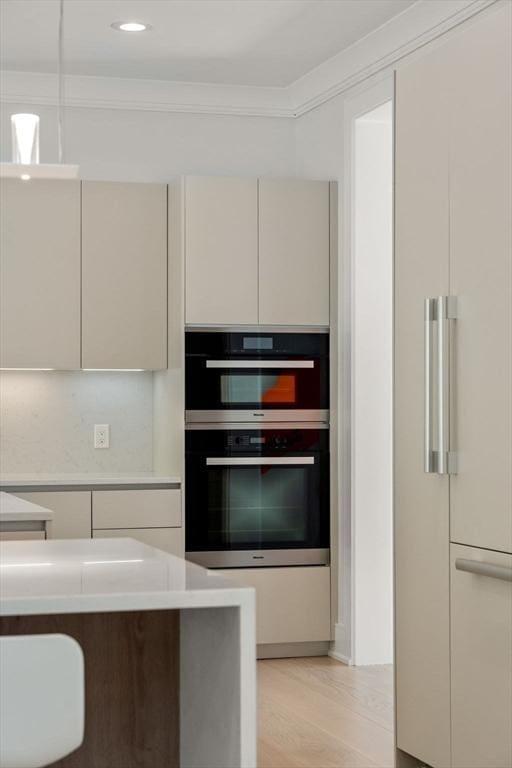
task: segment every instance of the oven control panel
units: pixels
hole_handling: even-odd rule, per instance
[[[287,429],[277,426],[260,429],[190,429],[185,432],[186,453],[200,453],[210,456],[230,456],[238,454],[253,454],[257,456],[273,454],[283,455],[287,453],[298,454],[302,452],[321,451],[329,451],[329,431],[327,427],[319,426],[305,428],[301,427]]]
[[[293,447],[301,443],[304,434],[303,431],[289,431],[285,434],[273,434],[261,435],[228,433],[226,442],[227,448],[234,448],[252,450],[261,448],[272,449],[284,449]]]

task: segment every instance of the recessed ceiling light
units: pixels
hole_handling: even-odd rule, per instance
[[[145,23],[133,21],[129,22],[115,22],[111,24],[112,28],[119,31],[130,32],[140,32],[147,31],[151,29],[151,25]]]
[[[30,175],[25,173],[26,174],[21,174],[20,178],[24,181],[27,181],[31,179],[31,177]]]

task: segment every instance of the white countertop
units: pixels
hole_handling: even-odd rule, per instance
[[[44,521],[52,520],[53,516],[52,511],[41,506],[9,494],[4,492],[0,492],[0,522]]]
[[[182,482],[180,477],[160,475],[150,472],[144,472],[135,474],[121,473],[95,474],[91,473],[71,474],[73,473],[47,474],[40,473],[32,474],[6,474],[0,475],[0,487],[6,488],[35,487],[79,487],[124,486],[178,485]]]
[[[255,591],[250,587],[243,587],[231,579],[129,538],[117,539],[90,539],[0,542],[0,615],[24,615],[113,611],[172,609],[238,606],[253,607]]]

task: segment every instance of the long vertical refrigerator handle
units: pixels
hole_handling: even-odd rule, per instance
[[[449,324],[448,317],[448,297],[442,296],[437,298],[437,452],[437,474],[448,474],[449,426],[449,366],[448,353],[449,347],[448,328]]]
[[[425,374],[424,393],[425,397],[424,404],[424,471],[427,473],[432,473],[436,471],[435,455],[433,449],[433,333],[433,323],[436,317],[436,312],[437,308],[436,299],[426,298],[424,306],[425,358],[424,370]]]
[[[450,390],[450,320],[456,319],[456,298],[449,296],[441,296],[436,298],[425,299],[425,424],[424,469],[426,473],[452,474],[456,472],[456,457],[454,452],[450,450],[450,427],[449,412]],[[437,322],[437,347],[435,376],[433,369],[433,354],[434,322]],[[434,383],[436,387],[436,403],[435,414],[436,418],[435,445],[434,449]]]

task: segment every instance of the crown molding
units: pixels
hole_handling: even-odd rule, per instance
[[[75,76],[70,75],[65,78],[65,106],[84,108],[287,118],[297,118],[362,82],[369,77],[392,67],[403,58],[494,4],[501,4],[507,0],[419,0],[379,28],[286,87],[239,86],[122,78]],[[57,80],[54,74],[2,71],[0,75],[0,102],[26,105],[55,106],[57,102]]]
[[[368,78],[394,66],[402,59],[500,0],[418,0],[415,4],[351,46],[312,70],[289,87],[295,116],[299,117],[360,83]]]
[[[203,114],[224,115],[237,115],[292,118],[294,114],[286,88],[188,83],[142,79],[78,76],[66,75],[65,80],[65,103],[67,107]],[[2,71],[0,75],[0,102],[54,107],[57,103],[57,75],[50,73],[41,73]]]

